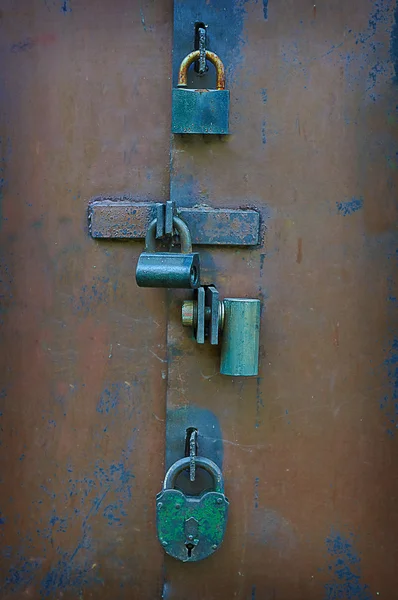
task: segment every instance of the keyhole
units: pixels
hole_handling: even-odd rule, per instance
[[[188,543],[186,545],[188,554],[188,558],[190,558],[191,557],[193,548],[195,547],[194,544]]]
[[[198,272],[196,266],[193,266],[191,267],[190,276],[192,286],[196,286],[198,281]]]

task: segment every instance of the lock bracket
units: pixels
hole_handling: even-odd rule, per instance
[[[137,202],[131,197],[127,195],[122,196],[93,198],[89,204],[88,212],[89,230],[92,237],[96,239],[143,239],[151,222],[161,216],[156,232],[156,238],[162,237],[162,233],[168,235],[170,231],[170,220],[173,215],[178,215],[188,225],[191,235],[193,245],[242,246],[257,246],[260,242],[260,213],[253,209],[243,209],[215,208],[205,205],[190,207],[181,207],[177,209],[168,202],[166,204],[154,202]]]

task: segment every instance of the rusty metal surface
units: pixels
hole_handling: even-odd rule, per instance
[[[187,208],[177,208],[177,212],[188,226],[191,233],[192,243],[198,245],[255,245],[259,244],[260,228],[260,215],[258,211],[249,209],[212,208],[207,206],[195,206]],[[98,199],[89,203],[89,229],[93,238],[117,239],[144,239],[150,222],[157,216],[157,205],[149,202],[135,202],[123,199],[126,196],[120,196],[119,199]]]
[[[188,71],[190,66],[196,61],[200,59],[200,50],[196,50],[189,53],[182,61],[179,69],[178,78],[178,87],[187,87],[188,83]],[[216,90],[225,90],[225,73],[224,64],[218,55],[206,49],[205,55],[206,59],[210,61],[214,66],[216,70]]]
[[[302,0],[247,2],[211,0],[187,14],[190,0],[175,2],[175,32],[180,44],[173,56],[173,86],[177,83],[179,62],[192,48],[195,21],[208,23],[209,39],[225,63],[231,97],[231,137],[221,140],[192,137],[173,141],[171,195],[169,189],[171,2],[35,1],[1,2],[1,161],[2,223],[0,252],[1,313],[1,598],[55,598],[205,600],[346,600],[394,599],[396,593],[398,461],[396,423],[397,381],[396,227],[397,219],[397,26],[394,19],[395,3],[384,0],[329,0],[315,6]],[[86,206],[93,195],[116,195],[125,190],[153,202],[171,198],[186,207],[204,203],[216,207],[256,206],[268,225],[262,247],[256,249],[202,248],[205,283],[215,283],[222,297],[259,297],[263,302],[258,379],[222,378],[215,368],[220,349],[196,343],[181,325],[181,305],[186,293],[137,289],[133,274],[141,245],[92,240],[87,229]],[[197,426],[199,451],[222,467],[231,508],[224,546],[203,564],[185,565],[164,557],[156,538],[154,499],[163,477],[166,380],[168,432],[166,467],[184,454],[185,429]],[[213,70],[209,68],[200,85],[212,87]]]
[[[315,5],[299,0],[259,2],[194,2],[179,0],[175,3],[173,81],[177,80],[178,58],[191,48],[190,28],[195,21],[206,22],[213,47],[223,58],[231,91],[230,138],[222,140],[178,139],[173,140],[171,198],[186,206],[200,198],[214,206],[240,206],[243,197],[267,214],[265,240],[262,249],[212,249],[206,278],[219,289],[221,297],[258,297],[263,301],[258,379],[222,378],[215,367],[219,350],[208,345],[200,347],[180,324],[183,293],[171,294],[168,333],[168,442],[175,440],[178,422],[194,427],[200,418],[210,418],[224,443],[222,463],[226,493],[231,503],[224,546],[213,557],[186,570],[167,557],[163,597],[168,600],[198,599],[284,600],[369,600],[396,597],[397,529],[396,497],[398,493],[396,412],[397,384],[396,225],[397,221],[396,110],[397,26],[394,22],[395,3],[357,0],[346,3],[334,0]]]
[[[168,200],[170,98],[167,74],[170,70],[172,3],[95,0],[2,1],[0,7],[1,49],[0,184],[2,196],[0,243],[1,314],[1,448],[0,595],[1,599],[148,599],[161,598],[163,554],[156,539],[156,516],[153,501],[163,479],[166,305],[163,291],[137,290],[133,266],[142,248],[138,245],[97,242],[90,237],[87,226],[87,204],[91,196],[133,189],[148,201]]]

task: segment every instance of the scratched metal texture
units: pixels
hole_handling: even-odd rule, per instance
[[[398,358],[396,282],[397,87],[398,33],[395,2],[388,0],[328,0],[318,5],[302,0],[206,0],[199,15],[184,14],[184,2],[176,1],[175,22],[179,43],[172,69],[193,46],[186,25],[197,18],[209,22],[211,49],[224,58],[231,97],[230,138],[173,138],[171,193],[181,206],[205,202],[213,206],[258,207],[266,227],[262,249],[201,249],[206,283],[215,283],[223,296],[259,297],[263,300],[260,377],[252,379],[220,377],[218,349],[196,345],[180,323],[180,303],[186,292],[136,289],[133,273],[141,243],[91,240],[87,227],[87,202],[94,195],[137,193],[143,201],[169,199],[172,1],[1,0],[1,138],[0,173],[2,208],[0,255],[1,339],[1,598],[63,598],[205,600],[370,600],[396,597],[397,531],[397,370]],[[207,448],[217,447],[217,462],[223,465],[230,515],[224,546],[204,563],[185,565],[166,559],[156,540],[154,499],[162,484],[166,396],[170,422],[198,424]]]
[[[168,326],[168,443],[176,437],[175,415],[183,414],[187,425],[194,426],[200,415],[211,416],[223,438],[223,466],[226,493],[230,501],[229,521],[223,547],[205,562],[183,566],[167,557],[163,595],[166,599],[316,600],[396,598],[398,464],[397,440],[398,364],[396,268],[397,264],[397,90],[398,31],[396,2],[385,0],[330,0],[315,4],[306,0],[206,1],[175,0],[173,78],[175,85],[179,61],[191,48],[190,30],[197,19],[209,24],[210,49],[225,61],[227,88],[231,90],[230,137],[205,139],[198,136],[173,137],[172,148],[171,198],[186,206],[200,201],[216,206],[257,206],[262,213],[266,228],[262,249],[206,249],[201,253],[205,283],[215,283],[223,297],[258,297],[263,301],[259,378],[227,378],[219,375],[219,350],[195,344],[180,324],[179,309],[184,293],[171,293]]]
[[[90,237],[87,226],[87,205],[93,195],[133,191],[140,199],[164,201],[169,197],[169,146],[172,3],[95,0],[2,0],[0,4],[1,57],[0,76],[1,94],[0,183],[2,202],[0,242],[1,370],[0,598],[5,599],[149,599],[160,598],[163,553],[156,539],[154,500],[163,478],[166,353],[166,313],[165,292],[136,289],[134,267],[143,243],[96,241]]]

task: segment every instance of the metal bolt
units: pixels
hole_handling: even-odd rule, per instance
[[[180,503],[176,503],[175,505],[175,509],[177,509],[177,510],[181,508],[181,504]]]
[[[188,535],[188,540],[191,541],[194,539],[193,535]]]
[[[214,550],[217,549],[217,545],[215,544],[213,545],[212,546],[213,551]]]
[[[196,326],[197,318],[197,301],[193,300],[185,300],[182,305],[182,322],[183,326],[188,327]],[[224,313],[225,315],[224,305],[223,301],[219,301],[219,310],[218,308],[219,316],[219,327],[221,331],[224,326]],[[211,311],[210,307],[206,306],[205,311],[204,317],[206,322],[209,322],[211,318]]]
[[[218,497],[216,501],[218,503],[216,504],[221,504],[223,503],[223,499],[220,497]]]
[[[163,505],[162,502],[158,502],[157,506],[159,509],[162,508]]]

